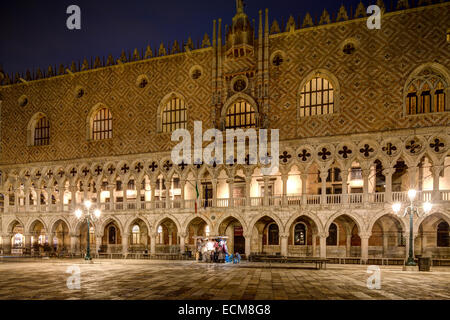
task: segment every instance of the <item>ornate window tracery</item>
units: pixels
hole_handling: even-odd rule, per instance
[[[92,126],[92,136],[93,140],[98,140],[111,139],[113,131],[112,126],[112,114],[108,108],[103,108],[98,110],[93,119]]]
[[[39,118],[36,123],[34,129],[34,140],[33,144],[34,146],[38,146],[49,145],[50,143],[50,125],[49,121],[47,117],[43,116],[43,117]]]
[[[256,117],[255,110],[247,101],[243,100],[239,100],[228,108],[226,116],[226,120],[225,127],[226,129],[251,128],[256,128]]]
[[[333,86],[329,80],[323,77],[316,76],[310,80],[305,84],[301,90],[300,103],[300,116],[305,117],[319,115],[331,114],[334,113],[335,106],[334,97],[335,92]]]
[[[445,79],[442,75],[428,68],[426,68],[411,79],[407,85],[408,88],[405,99],[406,109],[406,113],[410,115],[434,113],[450,111],[450,106],[447,105],[446,100],[446,89],[447,87]]]
[[[175,97],[168,101],[165,107],[162,112],[162,132],[167,133],[172,132],[177,129],[185,129],[187,124],[186,110],[187,111],[184,100],[179,98]]]

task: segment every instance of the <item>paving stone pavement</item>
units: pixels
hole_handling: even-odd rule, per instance
[[[245,262],[239,265],[209,265],[188,261],[97,260],[92,264],[87,264],[80,260],[38,260],[24,259],[18,260],[0,259],[0,300],[69,300],[74,299],[95,300],[218,300],[357,300],[450,299],[450,268],[433,268],[432,272],[403,272],[400,267],[381,267],[381,290],[371,290],[367,288],[367,266],[341,265],[329,265],[327,270],[315,270],[307,266],[283,265],[271,265]],[[67,280],[70,275],[66,270],[73,265],[79,266],[81,273],[81,290],[70,290],[67,286]]]

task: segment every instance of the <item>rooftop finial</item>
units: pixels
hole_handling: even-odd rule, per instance
[[[236,10],[238,14],[243,13],[244,13],[244,5],[243,0],[236,0]]]

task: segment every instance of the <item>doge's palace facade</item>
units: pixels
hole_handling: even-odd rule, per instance
[[[0,83],[1,131],[0,172],[0,231],[3,254],[28,254],[44,247],[61,254],[81,254],[86,248],[87,226],[75,218],[74,211],[88,199],[103,213],[89,231],[97,254],[127,255],[147,250],[150,254],[183,252],[194,247],[194,236],[227,235],[231,252],[325,257],[375,263],[384,259],[403,260],[408,253],[409,219],[394,215],[391,204],[398,202],[408,206],[407,190],[416,188],[418,205],[428,201],[434,205],[431,213],[416,220],[414,225],[415,253],[439,259],[449,257],[450,187],[450,3],[441,1],[421,1],[414,7],[404,0],[388,10],[380,0],[382,29],[368,30],[366,10],[362,3],[351,13],[343,5],[338,13],[330,15],[326,9],[317,22],[307,13],[301,20],[291,16],[286,23],[269,20],[269,11],[260,11],[255,26],[244,11],[241,0],[237,0],[236,13],[231,24],[224,28],[221,19],[213,22],[212,35],[206,34],[198,46],[189,38],[186,42],[124,53],[119,57],[102,57],[20,74],[2,74]],[[173,163],[171,133],[177,128],[186,128],[193,134],[194,121],[202,121],[204,129],[280,129],[280,154],[268,156],[280,158],[279,170],[271,175],[263,175],[259,161],[256,165],[247,156],[245,164]]]

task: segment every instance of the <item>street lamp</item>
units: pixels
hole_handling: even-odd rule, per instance
[[[409,251],[409,255],[405,266],[416,266],[413,255],[413,247],[414,243],[413,232],[413,218],[414,214],[420,217],[425,215],[429,213],[432,208],[432,204],[428,202],[423,203],[423,208],[420,208],[413,203],[415,199],[417,194],[417,190],[412,189],[408,191],[408,197],[410,201],[410,205],[406,207],[404,211],[403,216],[404,218],[408,213],[410,217],[410,228]],[[402,208],[401,203],[395,203],[391,206],[393,210],[398,216]]]
[[[94,209],[92,213],[90,210],[92,206],[92,202],[88,200],[83,203],[85,204],[84,205],[85,211],[81,209],[77,209],[75,212],[75,216],[80,220],[86,219],[87,227],[87,250],[85,258],[86,262],[92,260],[90,253],[90,223],[99,219],[101,215],[101,211],[98,209]]]

